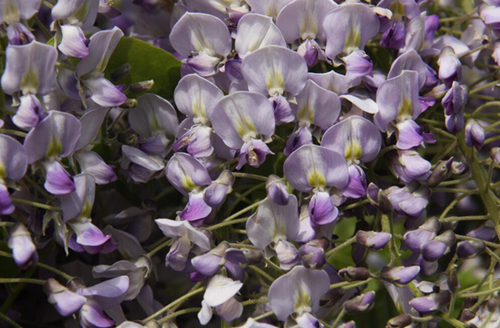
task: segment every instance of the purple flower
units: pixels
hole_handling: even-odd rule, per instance
[[[397,285],[405,285],[409,283],[414,280],[420,271],[420,267],[416,266],[411,266],[409,267],[384,267],[381,272],[381,278]]]
[[[270,307],[280,321],[286,321],[287,318],[294,313],[300,314],[307,313],[315,313],[319,308],[319,303],[320,299],[328,290],[330,282],[328,275],[324,270],[318,270],[308,269],[302,266],[296,266],[288,273],[275,280],[271,286],[268,295]]]
[[[38,262],[38,256],[35,245],[32,239],[31,234],[27,228],[23,224],[17,223],[10,230],[8,245],[12,250],[13,257],[16,264],[24,269],[26,269]]]

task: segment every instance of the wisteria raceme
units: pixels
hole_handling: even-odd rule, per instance
[[[222,327],[258,328],[451,327],[500,327],[500,130],[499,125],[500,2],[496,0],[375,0],[126,0],[0,0],[0,63],[2,68],[0,104],[0,327],[119,327],[123,328]]]

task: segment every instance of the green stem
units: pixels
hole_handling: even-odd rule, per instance
[[[266,278],[268,281],[273,282],[274,280],[275,279],[261,269],[254,265],[249,265],[248,267],[250,268],[260,275]]]
[[[465,324],[458,320],[449,316],[448,314],[443,313],[439,316],[442,318],[451,325],[456,328],[465,328],[466,326]]]
[[[232,173],[235,177],[240,178],[245,178],[257,180],[262,181],[267,181],[268,178],[267,177],[254,174],[246,173],[234,172]]]
[[[28,135],[26,133],[10,129],[2,129],[4,128],[0,129],[0,133],[11,135],[24,138]]]
[[[152,320],[161,314],[165,312],[176,305],[176,304],[181,303],[193,296],[205,291],[206,287],[203,287],[196,289],[186,294],[172,302],[167,305],[155,313],[143,320],[142,321],[143,323],[147,323],[148,321]]]
[[[462,194],[453,200],[446,208],[442,213],[439,218],[440,220],[444,218],[453,208],[459,202],[463,199],[469,196],[468,194]]]
[[[241,216],[243,214],[259,206],[263,201],[264,200],[261,200],[237,212],[223,220],[224,221],[230,221]]]
[[[242,305],[244,306],[258,304],[265,304],[269,302],[267,298],[260,298],[258,299],[254,299],[241,302]]]
[[[28,278],[0,278],[0,284],[22,283],[26,283],[43,285],[47,282],[45,280]]]
[[[24,328],[18,324],[6,315],[0,312],[0,320],[1,318],[0,322],[4,321],[11,325],[12,327],[17,328]]]
[[[198,308],[190,308],[181,310],[168,315],[157,321],[158,324],[162,324],[176,317],[181,315],[190,313],[197,312],[201,311],[201,308],[197,307]]]
[[[500,245],[480,239],[468,236],[460,235],[457,234],[456,237],[459,241],[460,240],[477,241],[482,242],[487,246],[498,249],[500,249]]]
[[[225,167],[238,162],[238,158],[234,158],[219,165],[209,170],[209,173],[212,173],[224,168],[226,168]]]
[[[478,192],[477,190],[473,190],[454,188],[432,188],[431,190],[434,192],[454,193],[473,194],[477,194]]]
[[[261,183],[254,186],[243,193],[233,202],[226,212],[226,215],[229,215],[236,207],[241,201],[241,200],[255,191],[265,186],[265,183]]]
[[[343,306],[341,311],[335,320],[331,325],[331,327],[337,327],[343,318],[345,316],[346,312],[344,307]]]
[[[487,175],[484,169],[482,164],[477,160],[476,152],[475,148],[466,146],[465,140],[464,131],[461,131],[458,136],[459,144],[460,148],[462,152],[465,156],[472,172],[472,176],[477,185],[477,189],[491,219],[494,222],[497,235],[500,239],[500,209],[493,198],[487,190],[487,184],[491,183],[487,179]]]
[[[454,180],[444,181],[439,184],[439,186],[446,186],[459,184],[465,182],[467,182],[473,179],[471,177],[467,177],[465,178]]]
[[[45,190],[32,179],[27,175],[25,175],[24,178],[33,188],[41,194],[48,200],[52,199],[52,196],[48,194]]]
[[[362,206],[369,203],[370,201],[368,199],[364,199],[366,200],[359,201],[355,203],[345,206],[339,208],[339,211],[344,211],[352,209],[358,207]]]
[[[472,95],[473,95],[481,91],[491,87],[497,86],[499,83],[496,79],[495,81],[482,85],[474,89],[469,92],[469,96]]]
[[[355,236],[347,240],[341,244],[337,246],[325,253],[325,258],[327,258],[328,259],[331,255],[340,250],[347,247],[355,242],[356,240]]]
[[[62,212],[62,210],[60,208],[32,201],[16,198],[11,198],[11,201],[15,203],[19,203],[28,205],[40,208],[47,210],[58,212]]]
[[[152,250],[145,255],[149,258],[150,258],[159,251],[165,247],[171,245],[173,241],[172,239],[169,239],[157,246]]]
[[[207,228],[207,230],[213,231],[223,227],[245,222],[249,219],[247,218],[243,218],[239,219],[230,221],[225,221],[214,225]]]
[[[273,315],[275,313],[272,311],[268,311],[270,312],[267,312],[258,316],[253,318],[256,321],[260,320]]]
[[[438,220],[441,222],[446,222],[465,221],[488,220],[490,216],[486,215],[480,215],[476,216],[460,216],[450,217]]]
[[[34,19],[35,22],[48,39],[51,39],[53,36],[50,32],[45,26],[39,19],[35,14]]]
[[[474,53],[488,48],[491,47],[491,44],[487,43],[489,44],[482,45],[471,50],[461,55],[459,58],[462,59]]]
[[[500,106],[500,101],[493,101],[484,104],[480,106],[472,113],[472,117],[474,117],[480,113],[483,109],[490,107],[496,106]]]
[[[74,279],[75,278],[57,269],[40,262],[38,262],[37,261],[36,266],[50,271],[64,278],[68,281],[70,281]],[[13,255],[9,253],[2,251],[0,251],[0,256],[1,256],[13,259]]]

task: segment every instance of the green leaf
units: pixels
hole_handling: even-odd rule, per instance
[[[181,62],[172,55],[163,50],[138,39],[127,37],[123,37],[118,44],[108,63],[105,73],[106,78],[110,79],[110,74],[123,64],[128,62],[132,68],[130,74],[121,80],[116,82],[129,85],[130,84],[147,80],[154,80],[154,87],[148,92],[157,94],[167,99],[172,99],[174,90],[180,78],[180,72]],[[131,97],[136,97],[139,95],[134,95]]]

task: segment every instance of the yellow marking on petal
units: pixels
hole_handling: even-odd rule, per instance
[[[0,164],[0,179],[6,178],[7,174],[5,167],[1,162]]]
[[[358,140],[351,139],[346,148],[345,147],[345,152],[344,156],[347,161],[355,162],[360,158],[362,157],[362,149],[361,145],[356,141]]]
[[[9,0],[5,3],[4,14],[4,21],[5,21],[7,25],[9,25],[20,20],[20,13],[18,9],[18,6],[14,4],[15,0],[14,3]]]
[[[393,19],[398,20],[405,16],[405,12],[404,5],[398,0],[397,0],[391,4],[389,8],[392,11],[393,15]]]
[[[347,37],[346,37],[344,46],[343,51],[346,54],[348,54],[357,49],[358,49],[361,43],[360,27],[356,24],[356,26],[353,24],[349,30]]]
[[[308,182],[311,187],[316,188],[321,188],[326,187],[326,179],[322,173],[317,171],[315,167],[313,167],[311,171],[308,174]]]
[[[311,299],[309,291],[309,288],[303,283],[305,282],[300,282],[297,289],[295,290],[294,297],[294,310],[296,314],[308,313],[312,311],[311,303]]]
[[[310,108],[309,104],[306,104],[306,105],[298,109],[297,115],[300,122],[307,122],[311,124],[315,123],[314,122],[314,111]]]
[[[287,236],[286,231],[287,233],[286,225],[281,222],[282,221],[279,222],[275,221],[275,225],[273,233],[273,238],[272,236],[273,242],[277,243],[282,240],[286,240],[287,239],[286,236]]]
[[[81,218],[90,218],[91,216],[92,208],[92,204],[91,206],[90,202],[86,201],[84,204],[81,214],[78,216]]]
[[[25,94],[32,93],[32,94],[36,94],[40,83],[38,76],[37,77],[37,72],[30,66],[25,73],[22,78],[21,83],[21,89],[24,95]]]
[[[195,183],[194,183],[190,177],[184,174],[182,177],[182,184],[184,189],[188,192],[189,192],[196,188],[197,187]]]
[[[62,152],[62,145],[60,141],[56,138],[53,136],[47,148],[46,155],[45,157],[50,159],[51,158],[55,158],[59,156]]]
[[[400,121],[404,121],[408,119],[411,119],[413,110],[413,106],[412,101],[408,97],[404,97],[398,109],[398,120]]]
[[[274,95],[278,94],[280,95],[284,93],[285,89],[285,84],[284,79],[282,73],[274,68],[274,62],[271,69],[268,73],[266,81],[266,86],[270,96],[274,96]]]

